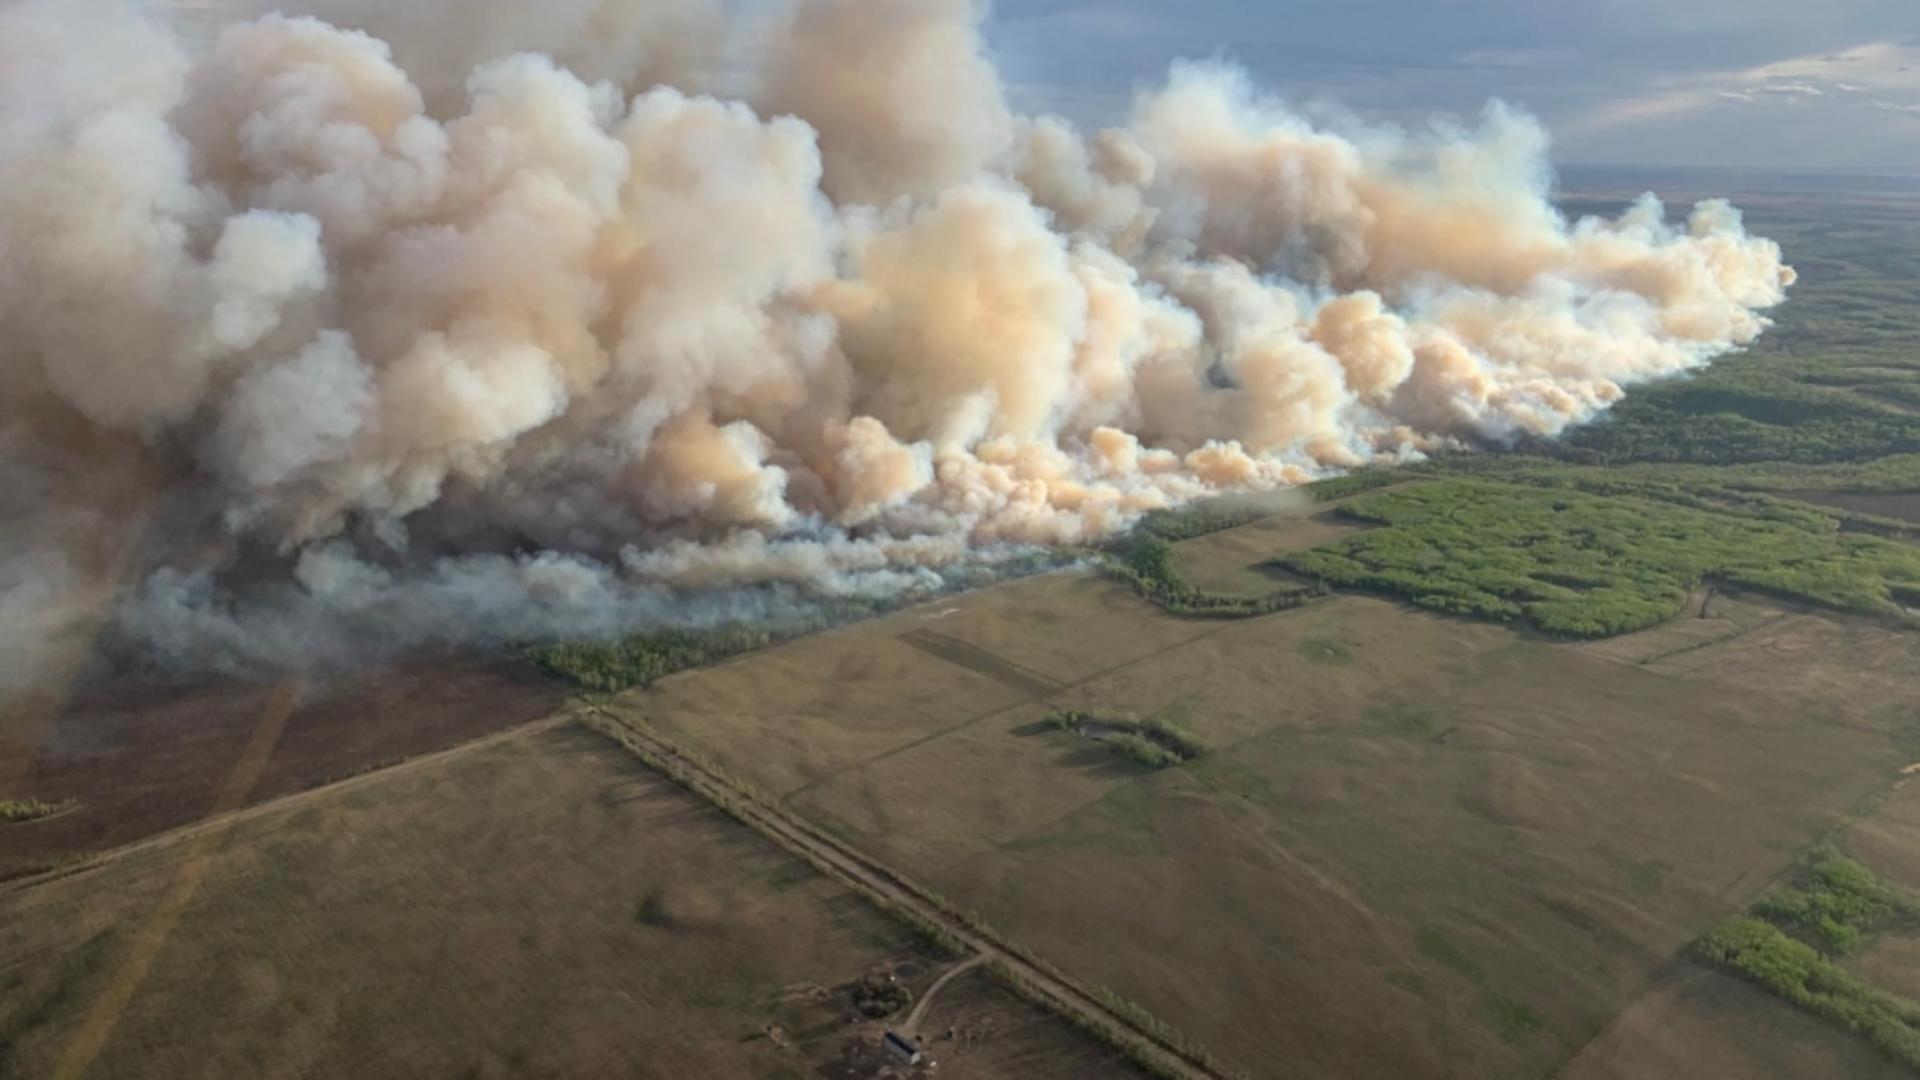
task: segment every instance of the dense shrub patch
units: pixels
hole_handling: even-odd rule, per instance
[[[1697,950],[1704,959],[1750,980],[1778,996],[1860,1034],[1893,1059],[1920,1069],[1920,1003],[1874,988],[1834,962],[1857,947],[1865,935],[1920,922],[1920,900],[1882,880],[1865,865],[1829,849],[1816,854],[1790,884],[1775,889],[1758,900],[1749,914],[1727,919],[1698,943]]]
[[[0,823],[13,823],[31,821],[49,817],[71,807],[72,802],[51,803],[31,798],[13,800],[0,800]]]
[[[1051,730],[1071,732],[1098,741],[1140,764],[1155,769],[1170,767],[1198,758],[1205,752],[1205,746],[1193,733],[1156,718],[1139,719],[1101,716],[1082,710],[1068,709],[1053,712],[1042,720],[1042,725]]]

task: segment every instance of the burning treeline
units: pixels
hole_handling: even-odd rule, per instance
[[[1597,415],[1634,383],[1693,368],[1756,337],[1794,275],[1724,202],[1703,203],[1676,226],[1650,197],[1615,220],[1567,220],[1550,204],[1545,135],[1530,118],[1495,104],[1472,124],[1407,131],[1308,119],[1221,64],[1180,65],[1138,97],[1124,126],[1093,132],[1009,108],[969,0],[796,0],[741,9],[718,0],[418,3],[304,0],[300,16],[203,9],[216,36],[184,44],[161,15],[106,0],[15,0],[0,6],[0,371],[8,533],[0,544],[0,607],[16,627],[59,610],[99,562],[100,535],[133,528],[118,508],[134,459],[179,531],[138,541],[118,623],[167,649],[272,655],[377,612],[382,632],[411,638],[515,633],[574,620],[588,630],[680,610],[689,590],[796,580],[813,589],[892,591],[982,551],[1099,537],[1150,509],[1218,490],[1286,487],[1336,469],[1524,432],[1551,434]],[[250,601],[225,587],[233,551],[265,553],[278,572],[249,571]],[[177,537],[224,537],[218,557]]]

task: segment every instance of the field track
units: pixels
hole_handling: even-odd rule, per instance
[[[952,967],[938,978],[921,996],[906,1020],[897,1026],[910,1037],[917,1036],[920,1025],[939,991],[954,979],[981,965],[986,959],[985,954],[978,954]]]

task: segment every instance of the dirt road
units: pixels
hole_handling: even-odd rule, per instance
[[[956,977],[976,968],[985,962],[986,956],[978,954],[954,966],[940,976],[923,994],[908,1017],[898,1028],[904,1034],[910,1037],[916,1036],[927,1011],[940,990]]]
[[[1029,960],[1010,947],[930,899],[927,893],[885,866],[788,813],[759,802],[705,764],[682,754],[672,743],[593,707],[581,717],[586,725],[619,742],[670,777],[829,875],[886,907],[906,911],[925,924],[933,925],[977,955],[972,962],[993,964],[1014,977],[1028,995],[1051,1010],[1094,1029],[1109,1032],[1160,1075],[1205,1080],[1226,1080],[1226,1076],[1107,1004],[1095,994]]]

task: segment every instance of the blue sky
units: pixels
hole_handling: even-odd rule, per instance
[[[1088,125],[1121,118],[1133,87],[1157,79],[1174,57],[1226,56],[1248,68],[1281,96],[1300,103],[1333,102],[1373,118],[1413,123],[1435,114],[1469,117],[1494,96],[1541,116],[1555,135],[1560,162],[1850,170],[1920,175],[1920,0],[1364,0],[998,0],[986,30],[994,53],[1020,107],[1060,112]]]

